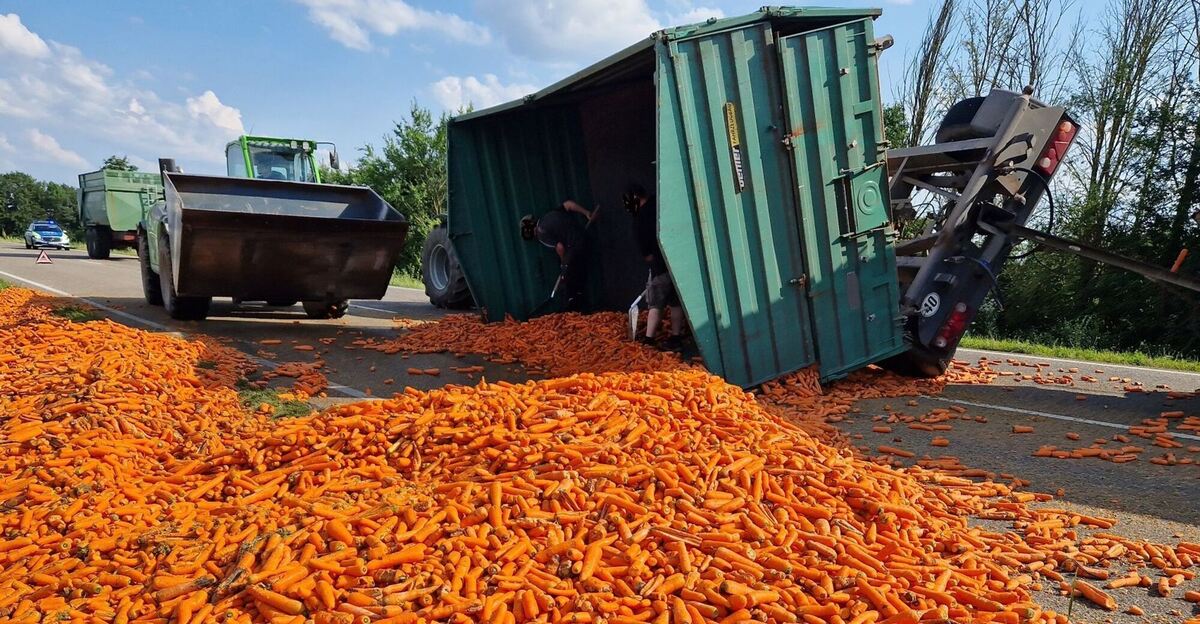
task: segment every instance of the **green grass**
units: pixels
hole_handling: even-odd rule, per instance
[[[1030,343],[1026,341],[967,336],[962,339],[959,346],[963,348],[1001,351],[1053,358],[1061,358],[1133,366],[1149,367],[1190,372],[1200,372],[1200,361],[1190,360],[1167,356],[1154,356],[1140,352],[1119,352]]]
[[[424,284],[420,279],[412,277],[397,270],[394,270],[389,283],[394,286],[424,290]]]
[[[302,401],[282,399],[279,395],[280,389],[267,388],[261,389],[243,387],[239,392],[239,397],[246,408],[253,410],[257,409],[264,403],[270,404],[274,411],[274,418],[289,418],[306,416],[314,411],[311,406]]]
[[[100,317],[92,311],[88,309],[72,305],[68,305],[55,308],[52,312],[53,315],[75,322],[83,322],[95,320]]]
[[[7,288],[11,287],[11,284],[1,279],[0,280],[0,290],[3,290]]]

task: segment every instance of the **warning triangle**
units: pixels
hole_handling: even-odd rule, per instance
[[[42,249],[40,253],[36,260],[36,264],[53,264],[53,262],[48,255],[46,250]]]

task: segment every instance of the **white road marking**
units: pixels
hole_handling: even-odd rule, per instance
[[[351,303],[350,306],[391,315],[395,316],[395,315],[399,314],[396,311],[388,310],[360,304],[356,303]]]
[[[934,396],[925,397],[937,401],[975,407],[1022,414],[1066,421],[1125,430],[1129,430],[1129,425],[1069,416],[1065,415],[1000,405]],[[1173,438],[1200,441],[1200,436],[1175,432],[1169,432]]]
[[[1105,369],[1116,368],[1132,371],[1145,372],[1154,372],[1179,375],[1188,375],[1200,377],[1200,373],[1148,367],[1133,366],[1055,357],[1045,357],[1036,355],[978,349],[961,348],[959,352],[971,352],[985,354],[989,356],[996,356],[1005,360],[1011,359],[1022,360],[1027,362],[1050,361],[1064,362]]]
[[[82,301],[93,307],[104,311],[114,316],[178,337],[183,337],[187,334],[157,322],[134,315],[111,307],[89,298],[71,294],[56,288],[0,270],[1,275],[56,295]],[[351,387],[329,381],[327,387],[355,398],[367,398],[367,394]],[[274,369],[278,367],[279,363],[247,353],[246,356],[257,364],[269,369]],[[237,340],[248,346],[255,346],[252,342]]]

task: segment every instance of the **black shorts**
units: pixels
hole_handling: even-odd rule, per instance
[[[650,277],[647,283],[645,300],[648,308],[659,309],[666,307],[680,307],[680,301],[672,280],[669,273],[664,273]]]

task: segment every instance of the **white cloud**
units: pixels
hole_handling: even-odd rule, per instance
[[[240,111],[209,90],[165,96],[139,85],[138,75],[118,76],[111,68],[83,54],[78,48],[29,34],[44,45],[47,53],[39,57],[26,55],[18,62],[0,62],[0,132],[7,130],[10,137],[28,138],[32,147],[56,156],[42,161],[56,163],[56,179],[70,180],[85,165],[98,166],[101,158],[113,153],[128,154],[138,162],[152,162],[159,157],[174,157],[193,170],[223,170],[225,142],[244,131]],[[3,29],[20,22],[0,16],[0,37],[12,37]],[[70,137],[72,146],[84,155],[60,147],[53,137]],[[12,45],[0,46],[0,55]],[[37,136],[26,129],[36,127]]]
[[[31,58],[44,58],[50,55],[50,49],[41,37],[29,30],[21,21],[19,15],[11,13],[4,15],[0,15],[0,51]]]
[[[235,135],[245,134],[239,110],[222,103],[213,91],[207,90],[200,97],[187,98],[187,109],[194,119],[205,120],[214,126],[225,130]]]
[[[15,148],[13,146],[8,140],[6,135],[0,133],[0,152],[15,152]]]
[[[435,99],[447,110],[455,111],[471,105],[477,110],[520,98],[537,90],[535,86],[524,84],[503,84],[495,74],[484,74],[481,79],[474,76],[448,76],[432,84],[430,88]]]
[[[663,27],[644,0],[533,0],[517,3],[510,0],[478,0],[479,11],[487,18],[500,38],[517,54],[545,62],[564,63],[594,60],[645,38]]]
[[[308,16],[311,21],[327,30],[331,38],[349,48],[364,51],[372,49],[371,33],[391,36],[401,31],[430,30],[461,42],[481,44],[490,41],[490,35],[484,27],[466,20],[455,14],[421,9],[413,6],[403,0],[295,0],[308,8]]]
[[[721,18],[725,17],[725,13],[719,8],[713,7],[696,7],[690,9],[683,13],[679,14],[673,14],[668,21],[672,25],[683,25],[704,22],[711,18]]]
[[[37,159],[80,168],[86,167],[88,163],[86,159],[74,152],[61,146],[55,138],[34,128],[28,131],[28,139],[33,150],[32,156]]]

